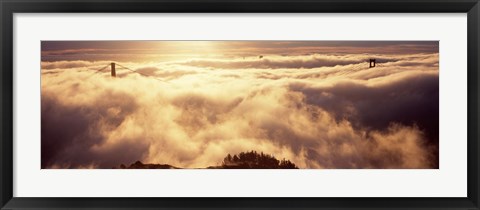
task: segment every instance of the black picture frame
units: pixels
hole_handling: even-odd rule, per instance
[[[478,141],[479,133],[479,72],[479,20],[480,6],[478,0],[340,0],[333,1],[329,0],[82,0],[0,0],[1,16],[1,53],[0,60],[1,68],[0,81],[1,115],[0,174],[0,203],[1,209],[65,209],[69,208],[84,209],[370,209],[374,208],[381,209],[479,209],[479,169],[480,149]],[[13,182],[15,178],[13,174],[13,112],[15,108],[13,101],[13,14],[18,13],[132,13],[199,13],[203,12],[224,13],[275,13],[279,12],[296,13],[404,13],[467,13],[468,23],[468,156],[467,198],[302,198],[145,198],[22,198],[13,197]]]

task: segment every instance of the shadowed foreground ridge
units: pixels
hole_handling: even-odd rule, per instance
[[[278,161],[274,156],[267,154],[262,153],[264,152],[258,153],[255,150],[250,152],[241,152],[240,154],[232,156],[229,154],[225,157],[222,164],[219,168],[224,169],[299,169],[295,164],[288,160],[283,159]]]
[[[121,164],[119,168],[122,169],[178,169],[180,168],[176,167],[166,164],[145,164],[140,161],[136,161],[136,162],[127,167],[123,164]]]
[[[238,154],[231,156],[229,153],[225,158],[220,166],[212,166],[206,168],[208,169],[299,169],[296,165],[290,161],[285,159],[279,160],[273,156],[268,154],[264,154],[263,152],[259,153],[255,151],[248,152],[242,152]],[[145,164],[139,161],[135,162],[129,166],[125,166],[123,163],[118,169],[180,169],[180,168],[166,164]]]

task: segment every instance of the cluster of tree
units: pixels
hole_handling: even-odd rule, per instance
[[[263,152],[259,153],[253,150],[249,152],[242,152],[237,155],[232,156],[229,154],[225,157],[220,168],[229,169],[299,169],[295,164],[288,160],[283,159],[281,160],[276,159],[273,155],[265,154]]]
[[[249,152],[242,152],[233,156],[229,154],[225,157],[221,165],[219,166],[212,166],[206,168],[208,169],[299,169],[295,164],[288,160],[283,159],[278,161],[274,156],[267,154],[257,152],[253,150]],[[136,161],[136,162],[128,166],[121,164],[120,167],[113,169],[178,169],[180,168],[171,165],[165,164],[145,164],[140,161]]]

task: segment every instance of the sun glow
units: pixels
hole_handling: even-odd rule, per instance
[[[239,166],[234,155],[254,151],[290,161],[300,168],[310,169],[323,168],[424,168],[438,168],[439,65],[438,42],[418,43],[413,47],[408,43],[381,45],[370,41],[357,44],[332,42],[207,41],[57,42],[49,41],[42,44],[41,116],[42,169],[53,168],[140,168],[148,164],[162,168],[230,168]],[[369,68],[369,59],[376,59],[376,68]],[[400,52],[390,54],[389,47]],[[430,52],[421,47],[428,44]],[[349,46],[351,52],[342,53]],[[247,168],[255,168],[248,162]]]

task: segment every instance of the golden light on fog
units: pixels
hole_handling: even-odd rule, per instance
[[[300,168],[438,168],[438,42],[381,45],[372,43],[372,47],[366,49],[364,44],[317,42],[294,42],[164,41],[148,42],[144,41],[119,44],[84,43],[90,49],[98,44],[99,52],[93,55],[90,50],[74,49],[66,43],[50,43],[52,50],[42,49],[42,168],[111,168],[136,162],[160,164],[184,168],[203,168],[220,165],[226,156],[254,150],[290,161]],[[108,70],[96,72],[112,60],[118,64],[115,78],[110,77]],[[369,61],[376,58],[377,66],[369,69]],[[114,49],[106,49],[108,45],[119,47]]]

